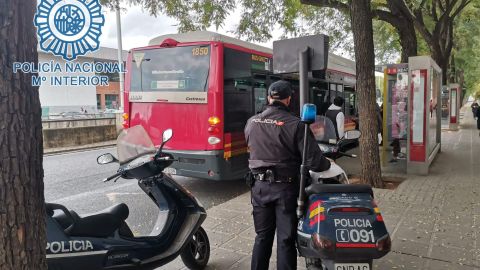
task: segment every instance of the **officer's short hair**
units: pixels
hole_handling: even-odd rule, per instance
[[[333,102],[334,104],[335,105],[340,107],[343,106],[344,102],[344,99],[342,97],[336,96],[338,97],[335,97]]]

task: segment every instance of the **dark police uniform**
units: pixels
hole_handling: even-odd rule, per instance
[[[251,269],[263,270],[268,268],[275,233],[277,229],[277,269],[296,269],[296,261],[297,255],[295,243],[297,223],[296,210],[299,187],[299,179],[301,160],[303,150],[304,124],[290,112],[287,106],[277,100],[272,105],[268,105],[265,111],[250,118],[247,123],[245,130],[246,139],[250,151],[249,166],[256,180],[252,188],[252,195],[253,215],[256,235],[252,258]],[[330,167],[330,163],[322,154],[311,132],[308,135],[307,164],[312,171],[324,171]],[[285,81],[279,81],[272,84],[269,89],[269,96],[275,99],[284,99],[291,96],[291,88],[289,83]]]

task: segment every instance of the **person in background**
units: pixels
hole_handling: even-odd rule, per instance
[[[477,113],[479,110],[479,104],[475,101],[474,101],[471,106],[472,111],[474,119],[478,118]]]
[[[477,129],[480,130],[480,107],[477,106],[476,111],[475,110],[476,115],[474,116],[476,116],[477,124]],[[479,135],[480,137],[480,132]]]
[[[344,134],[344,126],[345,116],[342,110],[343,105],[345,100],[341,97],[335,97],[333,103],[328,109],[325,115],[327,117],[331,120],[334,125],[337,138],[337,140],[343,138]]]

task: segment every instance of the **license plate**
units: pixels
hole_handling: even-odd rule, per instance
[[[173,175],[177,174],[177,173],[175,168],[168,167],[164,169],[163,172],[169,174]]]
[[[335,264],[334,270],[370,270],[370,267],[368,263],[344,263],[340,264]]]

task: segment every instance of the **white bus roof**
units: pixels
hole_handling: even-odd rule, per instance
[[[258,45],[235,38],[209,31],[196,31],[192,32],[173,34],[168,34],[159,36],[154,38],[149,42],[149,46],[160,45],[165,39],[170,38],[182,43],[184,42],[213,41],[227,43],[243,47],[265,53],[272,54],[273,56],[273,50],[270,48]],[[329,53],[328,56],[328,62],[327,69],[337,71],[343,72],[349,74],[356,74],[356,69],[355,62],[345,58]]]

